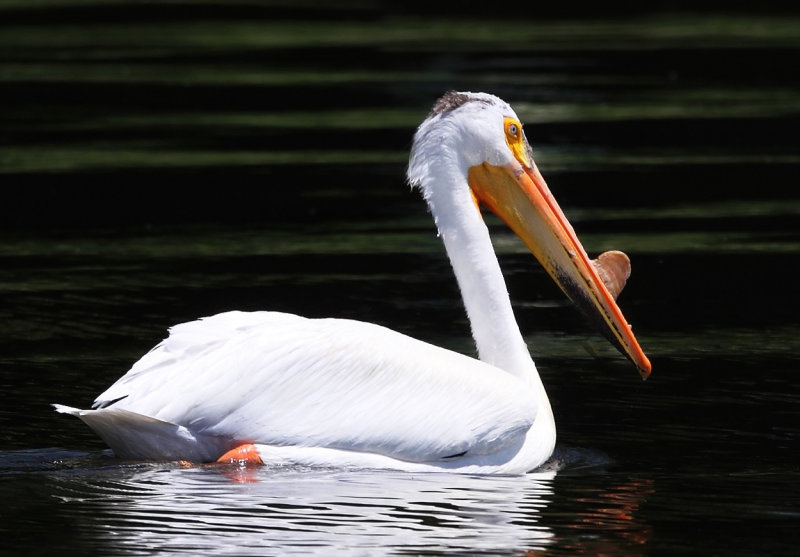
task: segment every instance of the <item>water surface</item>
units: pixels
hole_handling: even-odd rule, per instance
[[[556,11],[511,21],[466,11],[458,16],[410,7],[391,15],[370,2],[332,7],[320,4],[170,2],[151,5],[108,0],[93,2],[5,2],[0,9],[0,179],[5,187],[0,212],[0,382],[0,492],[5,500],[0,525],[7,551],[137,554],[170,553],[339,554],[669,554],[792,554],[798,541],[799,333],[793,264],[800,251],[800,197],[796,190],[800,101],[796,66],[800,20],[787,14],[661,12],[578,19]],[[117,461],[82,423],[51,412],[50,402],[85,406],[179,322],[231,309],[284,311],[367,320],[470,355],[474,350],[454,279],[423,202],[403,181],[412,132],[438,95],[448,88],[491,91],[513,103],[524,122],[540,168],[590,253],[622,248],[633,260],[633,276],[619,301],[655,368],[647,382],[584,324],[526,250],[500,222],[487,216],[520,324],[551,396],[559,431],[558,449],[544,473],[508,478],[380,473],[362,470],[236,469]]]

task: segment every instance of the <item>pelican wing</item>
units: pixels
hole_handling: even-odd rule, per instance
[[[181,426],[200,438],[212,438],[269,445],[316,446],[380,454],[412,462],[428,462],[463,454],[488,454],[521,444],[537,413],[537,400],[528,386],[510,374],[475,359],[418,341],[377,325],[340,319],[311,319],[275,312],[229,312],[172,327],[169,337],[144,356],[127,374],[97,398],[94,408],[122,409]]]

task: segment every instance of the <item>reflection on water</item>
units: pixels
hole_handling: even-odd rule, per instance
[[[244,470],[225,468],[182,468],[159,466],[125,466],[97,471],[77,471],[47,476],[62,513],[84,515],[88,536],[98,536],[98,548],[137,550],[156,547],[162,551],[181,550],[259,554],[270,548],[281,553],[302,553],[332,547],[355,553],[374,550],[412,553],[441,546],[466,552],[525,550],[543,548],[553,534],[539,521],[552,492],[550,479],[530,476],[519,478],[476,478],[434,474],[411,475],[321,470]],[[104,524],[114,524],[111,530],[96,527]]]
[[[337,554],[415,554],[432,551],[472,554],[535,555],[541,550],[590,555],[602,551],[626,551],[646,543],[651,529],[638,515],[638,508],[653,491],[651,482],[630,480],[612,487],[597,485],[594,490],[565,503],[555,498],[556,479],[555,470],[519,477],[475,477],[445,474],[417,474],[311,469],[243,469],[227,466],[185,467],[178,464],[126,464],[108,460],[107,456],[43,451],[3,453],[3,484],[12,469],[36,472],[38,487],[29,487],[28,506],[35,503],[51,506],[52,521],[72,524],[71,538],[79,539],[86,551],[107,554],[143,554],[153,552],[189,551],[216,554],[306,554],[337,548]],[[576,450],[559,452],[552,463],[574,475],[598,474],[604,461],[599,455]],[[25,533],[35,524],[35,517],[23,514],[11,522]],[[41,496],[50,501],[34,501]]]
[[[583,510],[575,514],[575,522],[566,526],[568,532],[559,543],[559,551],[563,551],[567,554],[586,555],[598,555],[633,554],[642,550],[650,540],[653,528],[640,517],[639,508],[655,491],[654,482],[651,478],[638,479],[632,478],[626,482],[603,489],[589,490],[575,499],[575,504]]]

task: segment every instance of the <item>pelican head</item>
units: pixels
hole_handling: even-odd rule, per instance
[[[637,368],[643,377],[649,376],[651,365],[615,301],[630,273],[630,262],[623,252],[606,252],[594,260],[590,259],[538,170],[520,120],[509,104],[490,94],[450,91],[440,98],[415,135],[408,172],[409,183],[420,188],[431,209],[441,234],[446,234],[440,221],[474,222],[482,206],[494,212],[517,234],[558,285],[588,318]]]

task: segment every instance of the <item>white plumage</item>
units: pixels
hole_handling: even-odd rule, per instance
[[[458,279],[480,356],[478,360],[424,343],[377,325],[341,319],[312,319],[276,312],[229,312],[172,327],[169,337],[138,361],[130,371],[97,398],[91,411],[57,405],[57,410],[81,417],[120,457],[140,459],[179,459],[211,462],[238,445],[254,443],[263,463],[389,468],[415,471],[446,470],[474,473],[524,473],[544,463],[555,445],[555,426],[547,396],[516,323],[502,276],[475,199],[480,198],[500,214],[505,204],[480,188],[484,180],[470,177],[474,168],[506,169],[503,180],[531,175],[530,151],[512,107],[495,97],[483,94],[447,93],[416,133],[408,179],[421,189],[431,209]],[[542,263],[555,266],[561,279],[558,256]]]
[[[225,451],[247,441],[279,447],[317,447],[382,455],[410,463],[440,462],[445,469],[466,464],[453,456],[470,451],[474,465],[500,450],[518,449],[537,414],[536,393],[505,372],[474,359],[433,346],[376,325],[340,319],[308,319],[278,312],[230,312],[173,327],[168,338],[137,362],[125,376],[95,400],[100,409],[78,412],[93,427],[93,420],[110,421],[116,411],[122,424],[100,434],[120,457],[143,459],[179,458],[197,461],[214,460]],[[153,422],[145,420],[135,444],[127,442],[137,425],[130,423],[131,412],[156,419],[171,432],[164,436],[153,436]],[[168,424],[179,424],[185,428],[175,439]]]

